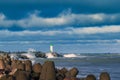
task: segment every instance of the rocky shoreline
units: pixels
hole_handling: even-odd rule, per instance
[[[39,63],[31,64],[33,63],[29,60],[21,60],[13,59],[7,54],[5,54],[0,56],[0,80],[97,80],[97,78],[92,74],[90,74],[83,78],[78,78],[77,75],[79,72],[77,68],[75,68],[75,67],[69,70],[63,67],[62,69],[58,69],[55,67],[55,63],[52,61],[45,61],[44,64],[40,64],[40,61]],[[99,80],[110,80],[110,76],[109,73],[105,72],[101,72],[100,75]]]

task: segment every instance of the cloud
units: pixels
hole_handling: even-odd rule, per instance
[[[74,25],[77,26],[75,25],[84,26],[88,25],[90,26],[95,25],[93,26],[98,25],[103,25],[112,24],[110,25],[118,23],[120,21],[118,21],[120,17],[119,18],[120,14],[105,14],[101,13],[97,14],[76,14],[72,13],[69,11],[66,12],[63,12],[58,15],[58,16],[50,18],[48,17],[43,17],[39,16],[36,14],[31,14],[28,18],[22,19],[17,21],[17,25],[25,28],[34,27],[53,27],[60,26],[58,27],[66,26],[70,26]]]
[[[34,13],[30,14],[29,15],[28,17],[16,20],[14,19],[7,19],[7,15],[6,17],[3,13],[0,13],[0,27],[4,28],[5,27],[9,27],[18,26],[22,28],[39,28],[43,27],[41,28],[46,27],[58,27],[73,26],[91,26],[106,25],[114,25],[118,24],[116,25],[120,24],[120,13],[116,14],[106,14],[102,13],[92,14],[79,14],[71,13],[73,12],[69,9],[67,10],[62,12],[55,17],[44,17],[40,16],[38,12],[36,14],[36,10]]]
[[[71,28],[69,29],[73,32],[71,33],[78,34],[94,34],[107,33],[116,33],[120,32],[120,26],[118,26],[120,25],[116,26],[112,25],[114,26],[110,26],[96,27],[92,27],[78,28]]]
[[[40,17],[36,14],[31,14],[28,18],[19,20],[17,21],[17,25],[25,28],[30,27],[51,27],[55,26],[64,25],[67,23],[67,20],[63,17],[47,18]]]
[[[0,33],[1,37],[5,37],[6,35],[6,37],[11,36],[31,36],[38,35],[49,36],[53,36],[57,34],[63,34],[62,31],[40,31],[42,30],[36,31],[31,31],[27,30],[21,31],[14,31],[4,30],[0,30]],[[3,35],[5,36],[2,36]]]
[[[104,26],[102,27],[92,27],[78,28],[73,28],[73,27],[62,29],[64,30],[55,30],[41,31],[43,30],[31,31],[27,30],[21,31],[14,31],[4,30],[0,30],[0,35],[3,36],[1,35],[8,36],[32,36],[36,35],[51,36],[59,36],[57,35],[62,36],[69,35],[67,36],[74,35],[85,35],[100,34],[115,33],[119,33],[120,31],[120,26]]]
[[[0,27],[10,27],[14,25],[15,23],[15,21],[13,20],[8,20],[4,14],[2,13],[0,13]]]
[[[22,41],[18,40],[14,41],[0,41],[0,43],[1,45],[6,44],[6,45],[11,44],[11,45],[16,44],[51,44],[49,43],[58,44],[102,44],[100,43],[105,44],[120,44],[120,39],[104,40],[101,39],[97,40],[82,40],[78,39],[74,40],[67,40],[61,39],[63,40],[44,40],[30,41],[31,40]]]

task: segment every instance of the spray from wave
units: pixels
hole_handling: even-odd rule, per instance
[[[73,57],[79,57],[77,55],[73,54],[65,54],[62,56],[70,58]]]
[[[27,53],[20,54],[23,55],[31,59],[33,58],[37,58],[36,57],[34,52],[36,52],[36,50],[32,48],[29,48],[27,52]]]
[[[47,58],[56,58],[56,56],[54,56],[54,55],[50,53],[47,53],[45,54]]]
[[[72,54],[64,54],[63,57],[68,58],[78,58],[76,57],[80,58],[84,58],[87,57],[79,54],[75,54],[71,53]]]
[[[63,58],[78,58],[76,57],[81,58],[87,57],[86,56],[78,54],[71,53],[69,54],[60,54],[55,52],[51,53],[51,52],[46,53],[42,53],[38,52],[34,49],[33,48],[29,48],[27,52],[23,52],[22,54],[22,51],[19,55],[19,53],[13,54],[11,54],[11,58],[19,59],[20,58],[26,58],[30,59],[41,58],[60,58],[58,57]],[[37,55],[37,56],[36,57],[36,55]]]

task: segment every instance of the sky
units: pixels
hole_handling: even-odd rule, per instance
[[[60,52],[60,53],[64,52],[69,53],[119,53],[120,51],[120,4],[119,6],[120,1],[118,0],[58,0],[20,0],[22,1],[16,0],[0,0],[0,50],[13,51],[17,51],[26,50],[29,48],[33,48],[45,52],[49,51],[49,44],[53,44],[55,48],[54,48],[56,52]]]

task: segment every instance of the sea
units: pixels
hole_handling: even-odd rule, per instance
[[[46,60],[50,60],[55,62],[55,64],[56,68],[61,69],[64,67],[68,69],[68,70],[74,67],[75,67],[79,70],[79,74],[76,76],[79,78],[83,78],[87,76],[89,74],[94,74],[96,76],[97,80],[99,80],[100,73],[103,72],[108,72],[110,74],[111,80],[120,80],[120,54],[118,53],[87,53],[89,54],[85,53],[84,54],[80,53],[82,54],[64,54],[63,53],[64,57],[46,58],[45,59],[43,58],[34,58],[30,59],[34,62],[32,63],[39,63],[43,64]]]

